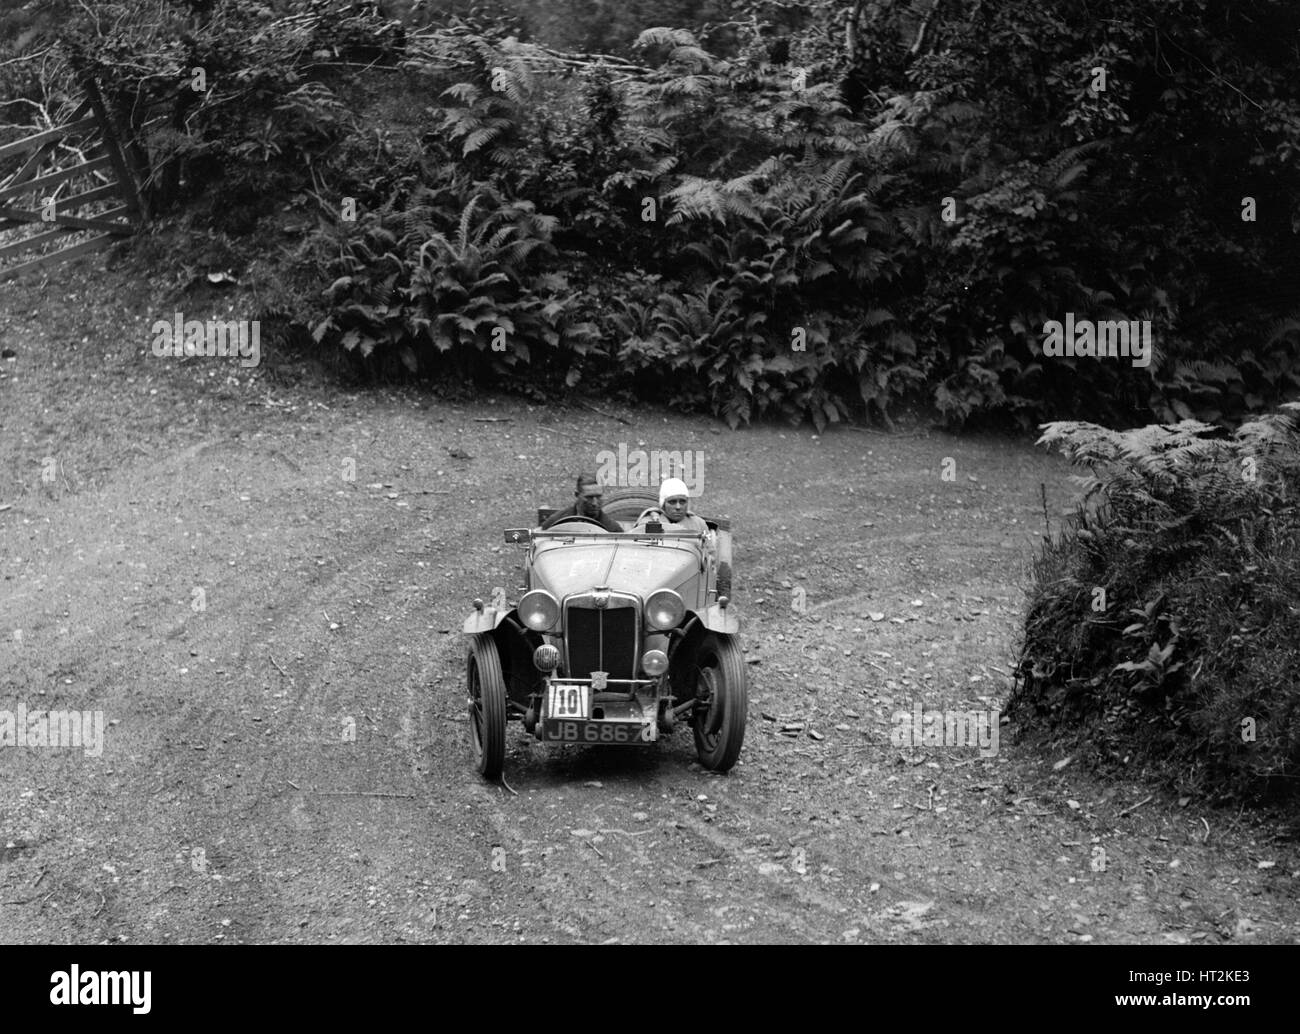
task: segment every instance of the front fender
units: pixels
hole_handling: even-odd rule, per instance
[[[463,624],[463,634],[475,634],[493,631],[509,616],[514,612],[510,609],[502,609],[486,607],[481,611],[473,610]]]
[[[730,607],[723,608],[714,603],[696,614],[703,626],[709,631],[730,634],[739,634],[739,618]]]

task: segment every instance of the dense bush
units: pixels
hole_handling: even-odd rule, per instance
[[[141,99],[163,98],[168,118],[142,134],[157,169],[148,194],[158,212],[183,204],[260,255],[267,237],[325,222],[287,277],[298,284],[309,267],[328,296],[301,296],[289,306],[325,346],[365,355],[370,371],[513,373],[542,359],[569,384],[586,375],[656,391],[671,381],[681,405],[704,406],[734,422],[773,412],[821,424],[920,391],[953,422],[1075,416],[1126,425],[1152,418],[1234,422],[1287,400],[1299,387],[1300,320],[1293,287],[1300,269],[1300,86],[1290,74],[1286,41],[1300,28],[1300,11],[1282,0],[1249,0],[1231,7],[1192,0],[1172,8],[1155,0],[1017,0],[976,6],[768,0],[665,0],[599,5],[583,20],[567,0],[378,5],[329,0],[217,0],[208,6],[120,1],[70,10],[58,55],[99,77],[121,117],[137,126]],[[1043,356],[1043,326],[1070,313],[1095,320],[1150,320],[1157,350],[1151,366]],[[497,269],[483,249],[523,211],[544,233],[528,269]],[[499,315],[513,350],[494,358],[443,331],[485,332]],[[504,220],[478,242],[457,235],[464,212],[476,226],[491,210]],[[480,259],[507,280],[474,294],[470,267]],[[616,50],[617,62],[563,55],[541,44]],[[73,80],[22,86],[55,96]],[[194,67],[207,73],[205,93],[187,88]],[[343,199],[355,199],[359,220],[344,224]],[[644,23],[691,19],[697,31]],[[419,211],[437,194],[437,219]]]
[[[948,241],[920,241],[908,259],[924,264],[909,277],[917,297],[942,318],[927,331],[917,326],[923,350],[948,358],[936,401],[958,418],[989,411],[1018,411],[1026,423],[1039,414],[1086,416],[1130,423],[1147,417],[1233,420],[1291,397],[1297,387],[1293,336],[1274,337],[1269,328],[1296,310],[1295,294],[1280,290],[1300,272],[1300,196],[1292,155],[1300,143],[1300,108],[1294,83],[1283,76],[1285,43],[1300,27],[1300,11],[1290,4],[1259,0],[1230,8],[1197,0],[1181,4],[1094,2],[1019,3],[1014,1],[921,17],[907,5],[880,5],[881,17],[861,29],[853,66],[881,96],[876,122],[898,135],[899,199],[932,211],[940,195],[954,198],[956,211]],[[1147,374],[1112,363],[1045,360],[1040,346],[1043,323],[1068,312],[1091,319],[1151,319],[1159,355]]]
[[[1041,724],[1089,749],[1100,762],[1132,761],[1149,766],[1183,788],[1255,797],[1295,794],[1300,781],[1300,403],[1292,403],[1231,433],[1194,421],[1117,433],[1086,423],[1048,423],[1040,442],[1059,446],[1072,461],[1092,467],[1075,522],[1045,544],[1036,562],[1010,714],[1030,729]]]
[[[469,377],[488,364],[499,374],[520,363],[542,367],[582,356],[593,348],[594,327],[572,319],[572,296],[564,276],[546,271],[553,218],[538,216],[529,202],[507,202],[489,189],[478,193],[458,212],[448,212],[445,195],[458,196],[453,183],[440,192],[421,186],[399,211],[388,208],[364,215],[357,223],[318,232],[316,243],[339,252],[324,263],[337,277],[323,294],[329,312],[312,328],[316,341],[330,335],[363,360],[396,357],[413,373],[430,367],[443,352]]]

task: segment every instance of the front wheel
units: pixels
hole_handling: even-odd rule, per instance
[[[720,633],[710,633],[701,644],[697,658],[696,705],[692,713],[692,724],[697,751],[701,763],[706,769],[722,773],[728,771],[736,762],[743,743],[748,709],[746,669],[740,647],[734,636]]]
[[[504,765],[506,730],[506,688],[496,643],[488,634],[475,635],[471,642],[467,656],[467,682],[469,714],[473,744],[476,753],[478,771],[486,778],[493,780],[500,778]]]

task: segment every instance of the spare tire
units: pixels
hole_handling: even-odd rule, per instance
[[[732,591],[732,572],[730,562],[723,561],[718,564],[716,583],[717,593],[718,597],[725,596],[730,599],[734,599]]]
[[[617,488],[607,491],[602,501],[602,509],[605,515],[617,521],[625,521],[631,526],[646,508],[658,508],[659,502],[657,491],[642,487],[633,488]]]

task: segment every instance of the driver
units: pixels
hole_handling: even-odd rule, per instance
[[[705,521],[697,515],[688,512],[689,496],[689,489],[681,479],[669,478],[662,483],[659,494],[660,508],[646,513],[636,527],[642,530],[646,523],[657,520],[663,524],[665,533],[707,534],[709,529]]]
[[[551,516],[542,526],[543,531],[565,520],[576,516],[589,518],[596,521],[607,530],[616,533],[621,533],[625,530],[617,522],[603,513],[602,506],[603,490],[593,475],[581,474],[577,480],[575,495],[575,503]]]

